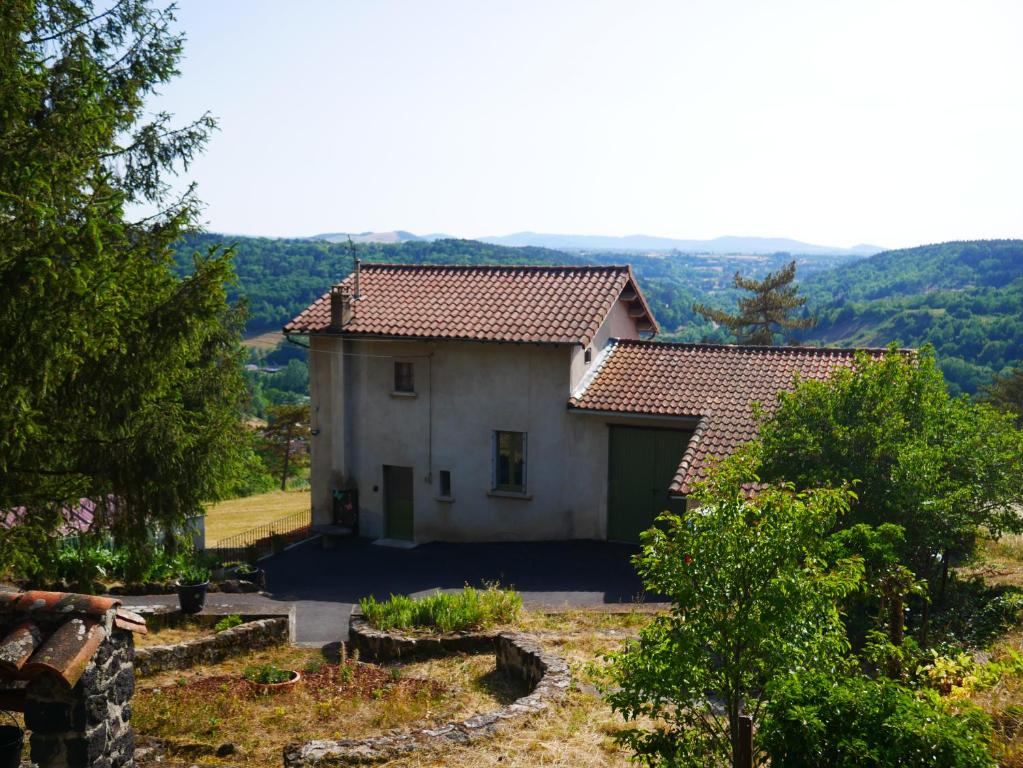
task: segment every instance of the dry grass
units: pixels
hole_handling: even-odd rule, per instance
[[[275,349],[283,343],[284,339],[283,333],[276,331],[271,331],[244,339],[242,343],[244,347],[260,350],[271,350]]]
[[[182,691],[169,708],[163,699],[158,710],[152,693],[136,697],[136,725],[144,735],[161,733],[152,719],[160,715],[180,726],[187,721],[194,729],[185,740],[213,745],[232,740],[243,752],[224,759],[191,756],[184,764],[280,766],[280,749],[288,742],[317,738],[348,738],[381,733],[387,729],[416,727],[490,711],[524,693],[495,671],[493,655],[463,656],[401,666],[400,680],[423,679],[442,684],[439,693],[420,688],[414,692],[383,691],[376,697],[346,699],[341,695],[327,705],[317,704],[309,695],[296,692],[288,701],[275,696],[240,704],[227,690],[202,697],[186,695],[189,683],[211,675],[240,674],[246,665],[273,661],[282,667],[301,670],[315,652],[290,647],[255,653],[248,657],[181,672],[166,673],[137,681],[140,689],[159,687],[167,692]],[[515,723],[491,737],[466,746],[448,745],[439,750],[413,753],[385,765],[458,768],[563,766],[567,768],[627,768],[630,755],[615,743],[614,736],[626,724],[605,705],[596,690],[604,654],[617,649],[651,618],[647,611],[612,614],[596,611],[575,611],[555,615],[525,611],[515,628],[535,634],[546,648],[568,660],[576,684],[564,703]]]
[[[437,725],[495,709],[525,693],[504,676],[495,674],[493,656],[460,656],[430,662],[384,667],[351,664],[340,667],[329,664],[316,652],[291,647],[254,653],[219,665],[140,679],[134,703],[133,722],[138,733],[170,740],[179,745],[205,745],[210,752],[225,741],[234,744],[239,753],[231,756],[229,763],[259,766],[279,766],[282,747],[287,743],[322,738],[355,738],[377,734],[395,728]],[[270,695],[259,694],[238,679],[246,666],[267,663],[300,671],[306,678],[289,691]]]
[[[147,634],[139,634],[134,636],[135,647],[144,647],[156,645],[175,644],[215,634],[215,629],[211,626],[202,624],[198,622],[186,622],[178,626],[161,628],[155,631],[151,628]]]
[[[969,700],[990,715],[995,732],[993,751],[1000,768],[1023,768],[1023,677],[1009,673],[1003,675],[994,686],[970,693]],[[998,540],[984,539],[979,544],[977,561],[961,571],[965,576],[980,576],[991,586],[1023,587],[1023,536],[1009,533]],[[996,662],[1003,660],[1011,653],[1023,653],[1023,627],[1016,627],[1005,634],[990,648],[990,658]]]
[[[220,540],[295,513],[309,511],[311,503],[311,495],[308,489],[301,490],[275,491],[263,494],[229,500],[212,505],[206,512],[206,532],[207,546],[211,546]]]
[[[614,736],[627,725],[602,700],[594,687],[601,677],[602,655],[618,649],[650,620],[650,614],[642,611],[614,614],[597,611],[573,611],[562,614],[525,612],[517,628],[536,635],[547,649],[565,658],[571,668],[575,686],[563,704],[503,730],[493,737],[468,746],[450,746],[438,751],[418,753],[384,764],[420,768],[481,768],[492,766],[504,768],[536,768],[540,766],[566,768],[626,768],[636,765],[629,759],[631,754],[617,745]]]

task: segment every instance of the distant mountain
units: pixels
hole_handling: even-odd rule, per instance
[[[394,243],[418,241],[427,241],[437,239],[444,236],[434,235],[421,237],[409,232],[400,230],[383,232],[338,233],[325,233],[312,236],[306,239],[338,243],[345,243],[350,236],[353,243]]]
[[[703,254],[770,254],[782,252],[803,255],[839,255],[868,256],[884,251],[881,247],[865,244],[845,248],[817,245],[785,238],[741,237],[728,236],[707,240],[690,240],[638,235],[620,237],[593,235],[575,235],[520,232],[508,235],[474,238],[480,242],[508,247],[539,247],[567,251],[607,252],[654,251],[678,251]],[[408,231],[396,230],[385,232],[340,233],[325,233],[312,236],[307,239],[338,243],[346,243],[349,235],[354,243],[393,243],[455,239],[448,235],[439,233],[416,235]]]
[[[932,343],[952,391],[973,392],[995,374],[1023,362],[1023,239],[950,242],[882,253],[805,276],[800,283],[811,311],[819,315],[818,326],[802,335],[806,341],[847,346],[884,346],[892,342],[912,348]]]
[[[674,250],[692,253],[725,254],[766,254],[782,252],[807,255],[845,255],[868,256],[883,251],[880,247],[862,244],[847,248],[817,245],[786,238],[742,237],[726,236],[708,240],[693,240],[637,235],[619,237],[588,235],[549,234],[528,232],[520,232],[511,235],[477,238],[484,242],[512,247],[533,246],[566,250],[607,251],[657,251]]]

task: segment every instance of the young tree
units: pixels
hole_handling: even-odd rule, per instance
[[[724,766],[736,759],[740,715],[746,714],[758,721],[772,680],[805,669],[829,669],[848,648],[836,602],[856,586],[863,572],[859,560],[842,560],[829,569],[823,558],[826,534],[848,507],[848,491],[819,489],[796,493],[786,486],[766,486],[751,496],[748,489],[759,481],[753,473],[755,457],[749,452],[725,461],[693,496],[685,516],[662,515],[663,530],[655,528],[644,534],[642,551],[634,561],[647,589],[671,600],[671,611],[656,617],[641,633],[638,641],[610,658],[614,691],[607,697],[613,708],[630,720],[646,716],[655,720],[655,729],[631,729],[621,738],[650,766]]]
[[[798,296],[798,288],[794,283],[797,262],[793,261],[779,271],[769,274],[761,281],[745,278],[737,271],[733,278],[734,287],[750,292],[751,296],[739,299],[739,311],[735,315],[701,304],[695,304],[692,310],[712,321],[728,328],[740,343],[767,346],[774,344],[775,334],[783,334],[788,331],[813,327],[816,319],[808,317],[794,317],[793,312],[806,304],[806,298]]]
[[[201,150],[215,124],[209,115],[177,128],[168,114],[147,115],[146,98],[176,75],[183,37],[171,31],[173,13],[146,0],[120,0],[95,7],[91,0],[11,0],[0,7],[0,293],[0,386],[6,405],[0,412],[0,509],[22,509],[21,531],[0,536],[0,562],[31,559],[32,528],[45,535],[57,525],[59,505],[87,497],[101,503],[96,527],[113,523],[117,537],[142,542],[154,523],[167,528],[221,493],[236,467],[239,424],[236,415],[243,392],[238,363],[239,308],[228,305],[224,286],[233,276],[228,253],[196,254],[191,272],[183,278],[175,276],[171,246],[193,224],[199,207],[191,188],[173,198],[167,181]]]
[[[971,552],[975,535],[982,528],[993,535],[1021,529],[1020,505],[1023,501],[1023,433],[1014,426],[1010,417],[988,406],[949,396],[932,351],[928,347],[911,356],[892,349],[880,359],[861,354],[852,368],[835,373],[828,381],[800,381],[793,392],[780,394],[780,408],[761,427],[762,457],[761,474],[768,480],[793,482],[798,489],[854,481],[857,497],[844,524],[878,526],[889,523],[903,527],[902,562],[931,585],[944,574],[950,555]]]
[[[282,404],[268,408],[269,424],[263,431],[263,452],[272,473],[281,477],[280,486],[282,491],[286,489],[288,479],[299,469],[308,465],[309,457],[308,452],[295,450],[299,444],[307,445],[310,434],[310,409],[308,404]]]

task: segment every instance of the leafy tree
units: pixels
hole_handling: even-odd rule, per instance
[[[0,411],[0,509],[20,509],[20,530],[0,536],[0,562],[31,566],[32,542],[56,528],[61,504],[88,497],[101,503],[96,527],[112,525],[119,540],[143,542],[153,523],[166,529],[223,492],[238,464],[236,412],[242,395],[237,340],[242,321],[239,308],[226,302],[225,285],[233,278],[229,254],[213,249],[190,257],[184,270],[176,271],[172,245],[195,220],[198,205],[191,187],[178,197],[171,196],[166,178],[182,170],[204,145],[215,123],[208,115],[177,128],[168,114],[147,115],[146,97],[177,74],[183,38],[171,31],[173,13],[146,0],[121,0],[95,8],[91,0],[9,0],[0,11],[0,385],[6,404]]]
[[[776,334],[812,327],[816,321],[809,317],[793,317],[793,311],[806,304],[806,298],[798,296],[798,288],[793,283],[796,271],[796,261],[791,261],[788,265],[760,280],[743,277],[739,272],[735,273],[733,280],[734,287],[748,292],[753,295],[739,299],[739,313],[734,315],[702,304],[693,305],[694,311],[712,321],[728,328],[738,339],[740,343],[766,346],[773,344]]]
[[[863,572],[859,560],[844,560],[828,568],[823,558],[827,534],[848,506],[848,491],[817,489],[796,493],[784,485],[767,486],[751,497],[747,489],[758,481],[753,472],[756,458],[747,452],[724,462],[694,495],[684,516],[662,515],[663,528],[644,533],[642,551],[634,561],[647,589],[670,599],[672,607],[642,631],[638,641],[610,658],[614,691],[607,696],[613,708],[630,720],[647,716],[655,721],[654,729],[630,729],[621,737],[647,765],[692,766],[729,765],[735,758],[740,716],[746,713],[758,722],[772,681],[801,669],[829,669],[848,647],[836,602],[855,588]]]
[[[1023,427],[1023,366],[1003,375],[997,376],[993,382],[982,389],[982,400],[1002,410],[1013,414],[1018,426]]]
[[[994,535],[1022,528],[1017,506],[1023,501],[1023,434],[1013,426],[1011,418],[988,406],[949,396],[931,350],[927,347],[912,357],[892,349],[880,359],[859,354],[853,367],[834,373],[830,379],[800,381],[793,392],[780,394],[778,411],[761,426],[762,474],[766,479],[792,481],[798,489],[854,482],[857,496],[844,522],[848,525],[864,524],[873,527],[891,524],[903,527],[904,541],[900,548],[900,561],[932,586],[944,573],[951,556],[972,551],[975,535],[981,527]],[[921,640],[926,642],[926,600]]]
[[[302,444],[308,445],[309,434],[310,409],[308,404],[282,404],[268,408],[269,420],[268,426],[263,430],[262,451],[273,474],[281,477],[280,486],[282,491],[287,489],[287,480],[309,464],[308,451],[296,450]]]

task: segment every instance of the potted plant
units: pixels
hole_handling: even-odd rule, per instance
[[[282,669],[272,662],[262,665],[246,667],[242,676],[258,691],[264,694],[278,693],[292,688],[301,678],[300,673],[294,670]]]
[[[6,713],[9,722],[0,725],[0,768],[17,768],[21,763],[24,739],[24,732],[10,713]]]
[[[195,563],[186,565],[180,572],[176,585],[181,612],[187,614],[199,613],[204,605],[209,584],[210,570],[202,565]]]
[[[234,571],[234,575],[238,580],[252,583],[261,589],[265,589],[265,575],[263,570],[253,564],[244,562],[235,566]]]

